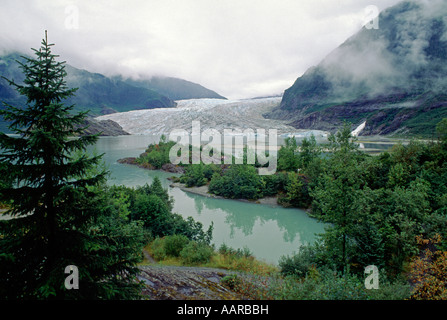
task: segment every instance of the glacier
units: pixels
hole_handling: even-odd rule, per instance
[[[279,120],[265,119],[262,115],[270,111],[281,103],[281,97],[271,97],[269,98],[241,99],[237,100],[213,99],[198,99],[178,100],[175,108],[162,108],[139,110],[110,114],[97,117],[96,120],[111,120],[116,122],[127,132],[133,135],[159,135],[163,134],[168,135],[174,130],[184,130],[191,132],[193,121],[200,121],[201,130],[211,129],[215,129],[222,133],[224,129],[254,129],[252,130],[265,129],[267,134],[269,129],[276,129],[279,134],[288,134],[292,132],[307,132],[310,130],[300,130],[286,124],[287,121]]]

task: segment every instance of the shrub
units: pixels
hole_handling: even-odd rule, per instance
[[[316,259],[315,248],[308,246],[302,246],[299,253],[290,257],[291,256],[284,256],[280,258],[279,265],[281,269],[281,273],[285,276],[293,276],[302,277],[306,276],[311,267],[315,264]]]
[[[265,184],[260,175],[258,175],[255,167],[250,165],[233,165],[220,176],[217,172],[213,174],[209,186],[209,192],[228,198],[239,199],[250,199],[254,200],[263,197],[262,191]]]
[[[141,220],[143,223],[145,228],[151,231],[154,236],[161,236],[168,235],[173,233],[172,226],[173,220],[173,216],[168,205],[158,196],[154,194],[149,195],[142,193],[137,193],[135,199],[134,204],[131,209],[132,213],[131,213],[134,220]]]
[[[154,259],[159,260],[163,260],[167,257],[166,252],[164,245],[164,238],[157,238],[152,242],[151,247],[152,255]]]
[[[198,187],[205,185],[208,181],[204,174],[204,167],[206,167],[202,164],[193,164],[195,165],[188,166],[184,174],[180,179],[181,182],[186,184],[187,187],[199,186]]]
[[[146,162],[152,165],[156,168],[159,169],[163,164],[163,156],[158,152],[154,150],[152,151],[146,155],[146,159],[145,157]]]
[[[221,166],[213,163],[209,164],[203,165],[203,175],[207,182],[211,179],[214,173],[221,175],[223,171]]]
[[[328,300],[365,300],[367,297],[364,283],[354,275],[347,273],[343,274],[335,272],[330,270],[323,271],[321,280],[307,279],[306,281],[317,282],[316,290],[312,292],[311,299]]]
[[[328,269],[315,272],[318,272],[318,276],[307,276],[301,279],[288,276],[284,278],[271,281],[267,289],[267,295],[273,299],[302,300],[363,300],[368,299],[367,292],[362,281],[356,277],[348,273],[343,275]]]
[[[220,254],[225,255],[232,256],[240,258],[243,257],[248,258],[253,256],[253,255],[249,248],[247,247],[242,248],[244,249],[237,248],[239,249],[234,249],[228,246],[224,243],[219,247],[218,251]]]
[[[185,263],[189,264],[193,264],[204,263],[209,262],[214,252],[211,247],[205,244],[192,241],[186,245],[180,253],[180,256]]]
[[[277,194],[279,193],[277,192],[283,191],[287,181],[287,173],[284,173],[280,172],[275,174],[262,176],[261,179],[262,179],[264,183],[264,187],[262,191],[263,195],[266,196],[273,196]]]
[[[175,235],[168,236],[164,238],[164,247],[166,255],[175,257],[179,257],[180,253],[183,249],[189,242],[190,241],[187,237],[183,235],[179,235],[175,234]]]
[[[285,194],[278,199],[278,203],[286,207],[290,207],[306,208],[310,206],[311,200],[308,189],[308,183],[306,178],[302,175],[293,172],[287,173],[287,178],[284,186]]]
[[[222,278],[220,281],[222,285],[230,289],[230,290],[234,290],[235,288],[241,284],[241,279],[235,274],[231,274],[233,275],[228,275]]]
[[[447,251],[442,251],[437,249],[436,245],[442,242],[440,235],[436,235],[433,239],[425,239],[420,236],[417,237],[417,241],[420,247],[421,252],[410,264],[410,278],[414,284],[414,289],[410,298],[417,300],[447,300],[447,290],[446,286],[447,278]]]

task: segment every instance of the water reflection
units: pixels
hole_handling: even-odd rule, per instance
[[[303,238],[312,239],[315,231],[320,231],[320,228],[306,228],[302,230],[302,226],[310,223],[314,224],[315,220],[309,217],[304,211],[296,209],[290,209],[252,203],[248,203],[235,200],[221,199],[213,199],[185,192],[185,196],[194,200],[196,205],[197,213],[200,215],[204,208],[208,210],[221,210],[225,217],[225,222],[231,226],[232,230],[239,229],[247,236],[252,234],[255,223],[259,220],[259,224],[263,225],[271,221],[277,223],[280,230],[284,232],[284,240],[289,242],[294,241],[299,232]]]
[[[324,226],[313,219],[309,218],[305,212],[297,209],[288,209],[225,199],[216,199],[188,193],[178,188],[171,188],[169,178],[175,174],[165,172],[145,170],[131,165],[118,164],[117,160],[126,157],[135,157],[144,151],[149,143],[156,141],[155,137],[141,136],[124,136],[120,137],[101,137],[95,147],[90,149],[98,153],[105,153],[104,160],[111,173],[108,183],[133,187],[151,183],[155,177],[159,178],[164,188],[167,188],[170,195],[174,200],[173,212],[178,213],[186,218],[190,216],[202,223],[205,229],[212,223],[214,224],[213,241],[217,248],[223,243],[235,248],[248,247],[257,258],[272,263],[277,263],[280,257],[297,251],[302,244],[313,242],[316,238],[315,234],[323,232]]]
[[[180,204],[174,203],[174,211],[182,210],[182,215],[190,214],[197,220],[207,226],[213,221],[215,226],[213,239],[216,247],[223,243],[237,248],[246,246],[258,257],[273,263],[277,262],[281,255],[286,255],[298,250],[301,245],[315,241],[316,234],[324,232],[324,225],[309,217],[304,211],[296,209],[289,209],[225,199],[214,199],[171,188],[170,192],[175,195],[177,199],[182,199]],[[194,207],[195,211],[189,211],[185,199]],[[178,196],[183,193],[183,198]]]
[[[174,206],[173,211],[185,217],[190,216],[203,224],[205,229],[212,223],[214,224],[213,241],[217,247],[224,243],[234,248],[248,247],[257,258],[273,263],[277,263],[280,257],[297,251],[301,245],[315,241],[316,234],[324,232],[324,225],[309,217],[304,211],[243,202],[233,200],[209,198],[186,192],[178,188],[171,188],[168,178],[175,174],[157,171],[150,171],[129,165],[119,164],[117,160],[126,157],[136,157],[144,151],[148,145],[159,140],[159,136],[121,136],[119,137],[101,137],[95,146],[89,149],[100,154],[105,153],[104,160],[111,173],[108,183],[134,187],[152,183],[154,177],[158,177],[164,188],[168,188],[169,194],[174,198]],[[365,151],[374,150],[387,150],[397,141],[362,137],[358,143],[362,143]]]

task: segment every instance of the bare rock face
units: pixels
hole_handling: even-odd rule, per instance
[[[151,300],[226,300],[243,299],[243,297],[220,284],[221,279],[230,273],[226,270],[207,268],[185,267],[140,266],[140,271],[138,279],[144,284],[143,295]]]
[[[123,130],[123,129],[119,124],[114,121],[110,120],[101,120],[89,119],[85,121],[84,125],[88,125],[88,127],[84,130],[84,134],[88,135],[93,134],[98,134],[98,132],[100,136],[110,136],[129,135],[129,133]]]
[[[184,173],[185,171],[184,167],[172,164],[173,163],[167,163],[162,165],[162,170],[166,172],[175,173]]]

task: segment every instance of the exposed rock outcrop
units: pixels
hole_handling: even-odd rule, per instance
[[[189,267],[147,266],[140,266],[139,280],[144,284],[143,295],[147,298],[153,300],[236,300],[245,298],[220,284],[220,280],[227,275],[235,273],[222,269]]]
[[[129,135],[129,133],[123,130],[123,128],[117,123],[111,120],[103,120],[87,119],[83,125],[89,125],[84,131],[84,135],[96,134],[100,133],[100,136],[110,136]]]

